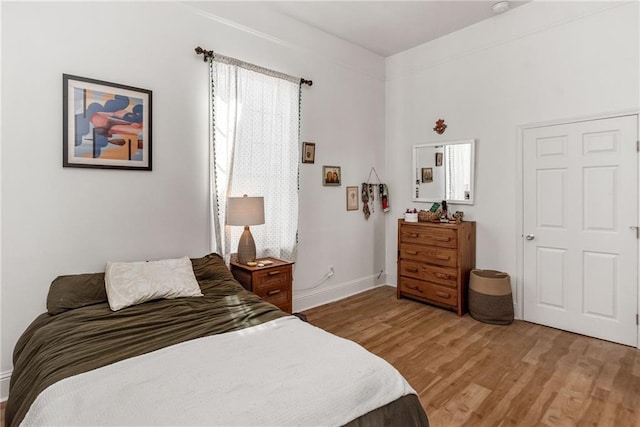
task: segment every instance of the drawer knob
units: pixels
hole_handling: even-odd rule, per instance
[[[419,234],[417,233],[409,233],[409,235],[408,236],[412,238],[418,238],[419,236]]]
[[[449,298],[451,297],[450,293],[440,291],[436,291],[436,295],[437,295],[444,298]]]
[[[276,290],[272,290],[268,292],[267,293],[268,296],[272,296],[277,294],[281,292],[281,290],[279,289],[274,289]]]
[[[435,276],[442,279],[449,279],[451,278],[449,274],[441,273],[435,273]]]
[[[406,251],[407,254],[412,255],[418,255],[418,251]]]
[[[418,268],[412,267],[407,267],[406,270],[408,272],[416,273],[418,272]]]
[[[423,291],[421,289],[416,286],[411,286],[407,285],[407,288],[411,290],[417,291],[421,293],[423,293]]]
[[[268,273],[270,277],[271,276],[277,275],[281,273],[281,271],[272,271]]]

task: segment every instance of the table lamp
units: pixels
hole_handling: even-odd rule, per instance
[[[244,226],[244,230],[241,236],[238,244],[237,261],[242,264],[255,261],[256,255],[255,243],[249,228],[250,225],[257,225],[264,224],[264,197],[248,197],[246,194],[242,197],[229,197],[227,200],[226,224],[234,226]]]

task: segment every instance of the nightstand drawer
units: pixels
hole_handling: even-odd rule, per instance
[[[269,290],[263,295],[258,294],[262,299],[270,303],[279,307],[284,311],[291,312],[290,304],[291,298],[288,287],[284,289],[278,288]]]
[[[263,271],[256,272],[255,275],[254,288],[253,292],[260,296],[266,295],[266,292],[276,289],[286,289],[291,283],[291,266],[283,266],[281,267],[273,268]]]

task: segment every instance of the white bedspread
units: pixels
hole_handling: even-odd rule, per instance
[[[23,425],[222,425],[298,426],[341,425],[414,391],[402,376],[390,364],[353,342],[335,336],[292,317],[285,317],[254,327],[186,342],[65,379],[51,386],[38,396],[23,421]]]

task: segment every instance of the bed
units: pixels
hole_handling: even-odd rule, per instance
[[[112,311],[107,300],[104,273],[62,276],[52,282],[47,301],[48,312],[37,317],[18,340],[13,355],[14,366],[5,416],[6,426],[29,425],[378,425],[428,426],[428,419],[413,389],[391,365],[352,342],[332,335],[280,310],[244,289],[232,276],[219,255],[212,254],[190,261],[202,296],[155,300]]]

